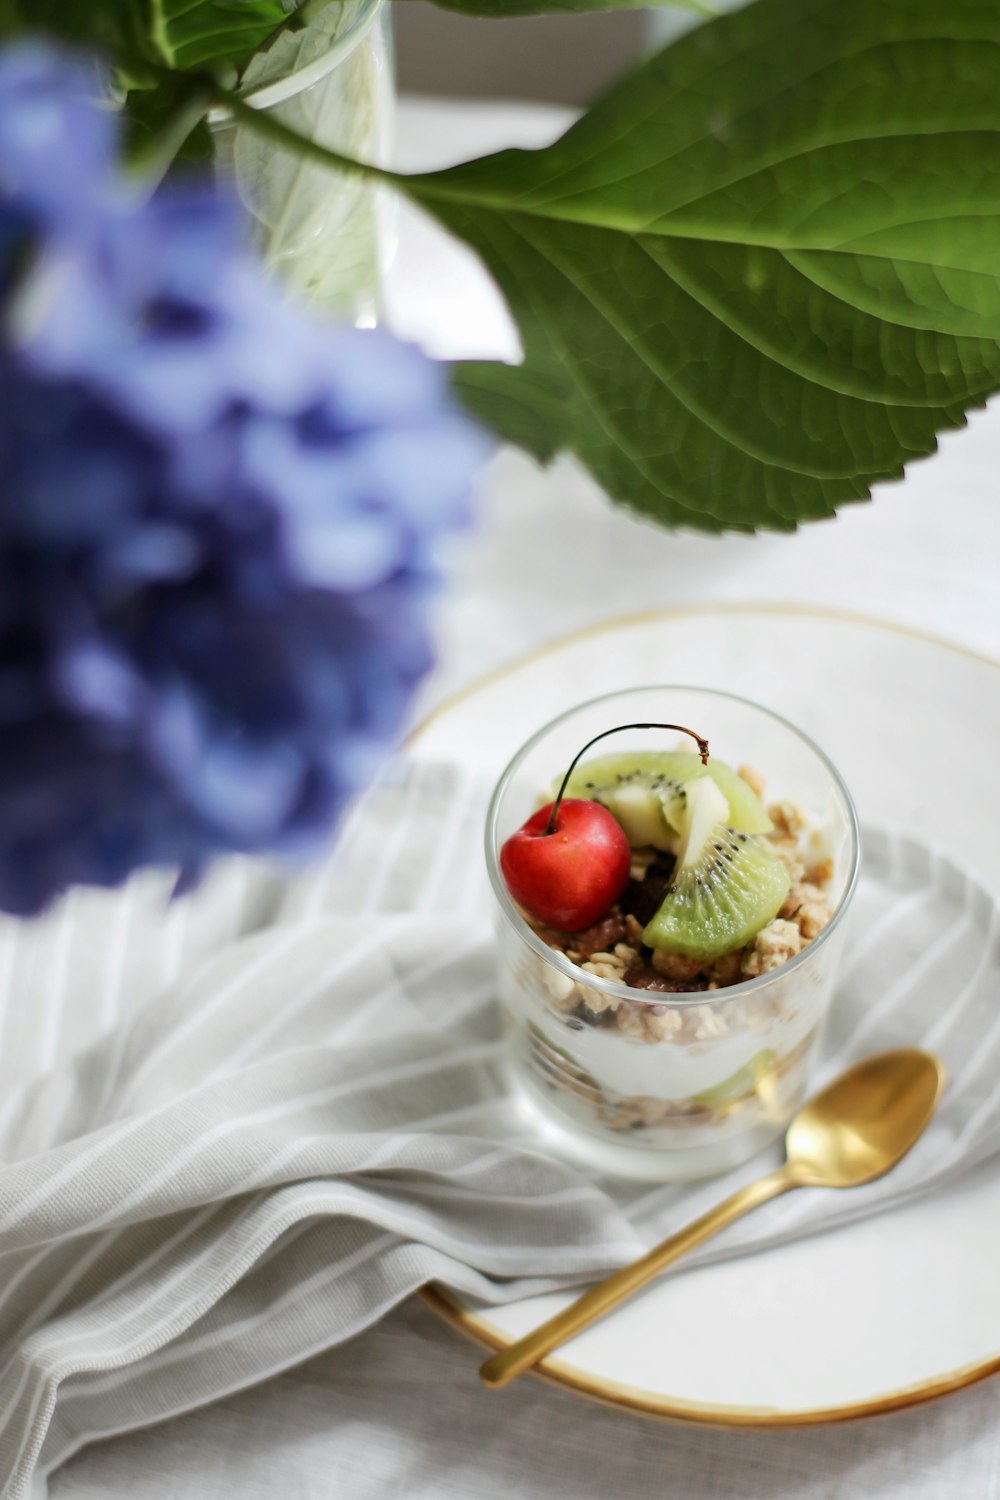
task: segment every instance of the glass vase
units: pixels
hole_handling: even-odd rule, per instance
[[[279,144],[220,110],[211,117],[218,170],[233,180],[254,224],[254,237],[267,267],[295,292],[329,315],[369,327],[378,317],[381,284],[394,245],[389,195],[360,176],[338,172]],[[249,62],[239,90],[245,102],[313,140],[345,155],[384,166],[389,160],[393,115],[394,89],[388,0],[329,0],[299,29],[287,28]]]

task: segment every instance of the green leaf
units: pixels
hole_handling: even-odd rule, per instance
[[[287,7],[278,0],[148,0],[151,40],[160,61],[170,69],[188,71],[239,63],[264,43],[287,19]]]
[[[462,361],[452,365],[452,383],[458,397],[471,413],[493,429],[507,441],[525,449],[541,462],[549,462],[558,451],[559,407],[564,398],[561,383],[530,367],[517,367],[493,361]]]
[[[541,151],[507,151],[437,173],[394,179],[401,189],[477,250],[499,284],[519,325],[525,358],[522,368],[467,366],[457,372],[457,384],[473,410],[537,454],[573,449],[615,498],[664,523],[714,529],[788,528],[869,495],[872,482],[901,476],[905,463],[934,451],[938,431],[958,425],[1000,382],[1000,7],[988,0],[759,0],[685,36],[637,70],[554,144]]]
[[[24,32],[42,32],[72,45],[95,48],[107,53],[118,67],[134,79],[155,80],[160,69],[188,71],[240,63],[290,19],[291,0],[286,5],[280,0],[0,0],[0,35],[8,36]]]

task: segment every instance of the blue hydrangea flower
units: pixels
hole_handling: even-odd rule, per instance
[[[0,56],[0,293],[9,283],[17,253],[33,233],[86,235],[95,218],[96,204],[114,194],[115,129],[111,114],[99,104],[101,92],[97,67],[81,59],[66,60],[42,45],[28,44],[9,49]]]
[[[177,864],[190,872],[221,851],[309,851],[326,838],[345,802],[370,776],[400,732],[413,692],[432,662],[426,610],[440,583],[440,541],[466,521],[471,474],[484,455],[484,438],[452,407],[440,367],[387,334],[324,326],[284,300],[243,250],[235,207],[200,189],[129,200],[109,170],[108,117],[86,103],[79,70],[33,48],[0,58],[0,220],[34,236],[32,269],[7,299],[0,360],[0,908],[31,913],[72,882],[114,885],[143,864]]]

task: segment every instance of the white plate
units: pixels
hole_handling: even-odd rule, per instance
[[[778,1426],[841,1420],[914,1405],[1000,1371],[1000,1171],[987,1167],[929,1199],[815,1238],[662,1281],[545,1361],[544,1373],[561,1384],[622,1406],[686,1420],[737,1426]],[[671,613],[614,622],[561,642],[491,677],[441,708],[415,737],[415,754],[458,759],[496,774],[528,734],[565,707],[603,691],[652,681],[697,683],[743,693],[798,722],[835,760],[853,791],[863,822],[920,832],[998,897],[1000,890],[996,748],[1000,740],[1000,665],[955,647],[872,621],[792,608],[735,608]],[[467,1332],[494,1347],[508,1343],[567,1303],[566,1295],[527,1300],[485,1313],[442,1290],[428,1300]]]

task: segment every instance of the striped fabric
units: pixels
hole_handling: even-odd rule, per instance
[[[721,1185],[639,1190],[590,1179],[541,1155],[504,1098],[481,837],[485,789],[476,778],[436,764],[397,765],[353,812],[327,865],[293,883],[241,862],[219,870],[197,895],[168,904],[169,881],[145,876],[118,896],[76,892],[41,922],[0,929],[4,1083],[0,1113],[0,1473],[4,1500],[45,1495],[47,1474],[85,1443],[174,1415],[250,1384],[352,1336],[429,1279],[493,1302],[580,1281],[623,1261],[761,1167],[754,1162]],[[892,1178],[850,1195],[797,1194],[747,1221],[702,1259],[745,1250],[896,1202],[1000,1147],[999,925],[993,903],[957,870],[907,841],[871,835],[828,1067],[885,1045],[924,1039],[942,1052],[956,1079],[934,1130]]]

